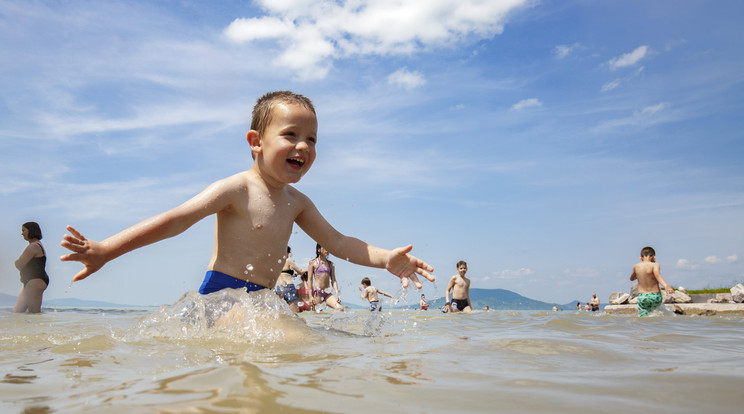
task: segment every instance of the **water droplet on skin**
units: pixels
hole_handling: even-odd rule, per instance
[[[281,259],[276,262],[280,264],[281,264],[283,260]]]
[[[271,255],[272,254],[268,253],[268,257],[271,257]]]
[[[248,264],[247,266],[246,264],[246,268],[248,271],[252,271],[254,267],[253,266],[252,264]]]
[[[250,272],[247,270],[243,272],[245,273],[243,274],[247,274]]]

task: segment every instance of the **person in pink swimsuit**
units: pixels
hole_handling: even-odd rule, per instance
[[[316,258],[310,261],[308,268],[308,272],[313,292],[314,303],[317,305],[324,303],[335,310],[342,311],[345,310],[341,304],[341,299],[338,286],[335,275],[335,268],[332,262],[328,260],[328,254],[330,253],[319,244],[316,244]]]

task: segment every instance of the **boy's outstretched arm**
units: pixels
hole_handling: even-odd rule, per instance
[[[422,286],[416,274],[420,275],[433,282],[436,278],[429,272],[433,272],[433,267],[422,260],[409,254],[412,249],[412,245],[401,247],[391,250],[376,247],[356,238],[343,235],[330,225],[320,213],[310,199],[303,194],[299,194],[303,204],[302,212],[296,217],[295,221],[308,235],[319,243],[335,256],[353,263],[366,266],[386,269],[391,273],[401,279],[403,287],[407,287],[410,278],[419,290]]]
[[[70,234],[65,234],[60,245],[73,252],[60,257],[60,261],[79,261],[86,267],[73,277],[72,282],[82,280],[97,271],[108,262],[128,252],[173,236],[181,233],[200,220],[208,215],[214,214],[230,203],[229,192],[225,191],[226,179],[213,184],[196,196],[175,208],[146,220],[100,242],[88,239],[71,226],[66,226]]]

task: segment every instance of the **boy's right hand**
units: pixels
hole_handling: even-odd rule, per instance
[[[101,243],[87,239],[69,224],[66,228],[71,234],[65,234],[60,245],[74,252],[60,257],[60,261],[78,261],[85,265],[85,268],[74,276],[72,280],[73,282],[81,280],[87,277],[101,268],[106,262],[104,249]]]
[[[388,254],[386,269],[394,275],[400,278],[404,289],[409,285],[409,279],[413,282],[417,289],[421,289],[422,285],[416,275],[419,274],[434,283],[435,277],[429,273],[435,270],[429,264],[418,258],[409,254],[412,249],[412,244],[394,249]]]

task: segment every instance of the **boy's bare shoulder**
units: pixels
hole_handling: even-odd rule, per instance
[[[248,174],[248,171],[244,171],[224,178],[214,182],[211,186],[212,187],[218,188],[224,191],[236,190],[243,189],[243,190],[247,189],[251,181],[250,174]]]
[[[286,187],[286,191],[289,196],[303,202],[311,202],[310,198],[300,191],[291,185],[287,185]]]

